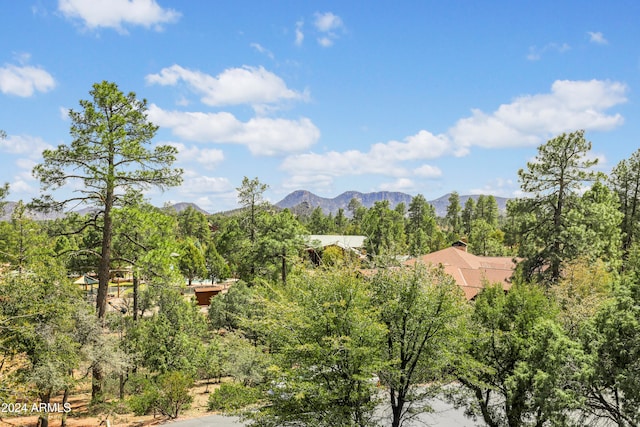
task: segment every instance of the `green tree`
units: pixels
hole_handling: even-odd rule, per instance
[[[53,244],[36,223],[24,217],[22,209],[19,205],[10,225],[16,238],[10,240],[19,241],[28,236],[28,243],[10,268],[0,271],[0,347],[0,365],[4,366],[7,361],[17,362],[18,369],[5,371],[0,378],[0,397],[4,402],[15,401],[25,398],[24,392],[44,403],[49,403],[52,397],[64,389],[66,397],[75,380],[70,373],[85,361],[81,351],[82,344],[76,334],[80,328],[79,313],[86,307],[80,296],[79,288],[68,280],[62,264],[54,257]],[[38,426],[48,426],[48,415],[44,413],[39,416]]]
[[[482,219],[490,225],[494,227],[498,226],[499,211],[496,199],[493,195],[484,196],[479,194],[474,214],[474,219]]]
[[[330,223],[329,217],[325,216],[321,207],[316,207],[312,212],[308,222],[306,226],[310,232],[310,234],[318,234],[320,235],[329,233],[332,227]]]
[[[178,227],[178,233],[181,238],[191,237],[199,242],[203,245],[207,243],[211,238],[211,234],[208,221],[204,213],[197,210],[192,206],[188,206],[176,215]]]
[[[589,357],[589,364],[583,384],[586,410],[587,414],[610,420],[617,426],[640,426],[640,393],[638,386],[640,379],[640,311],[638,282],[625,279],[617,288],[615,297],[606,302],[592,319],[592,326],[583,333],[583,344]]]
[[[538,270],[551,282],[555,282],[560,278],[562,264],[568,258],[567,245],[572,244],[571,225],[569,213],[579,200],[578,192],[584,183],[596,177],[590,168],[597,163],[597,159],[591,160],[586,157],[592,144],[584,139],[584,131],[579,131],[561,135],[540,146],[535,161],[528,162],[526,170],[522,169],[518,172],[522,190],[529,197],[519,200],[516,206],[519,213],[530,216],[531,221],[522,222],[523,226],[519,231],[525,244],[520,245],[520,255],[526,258],[524,265],[526,277],[531,277]]]
[[[207,246],[204,254],[206,267],[208,275],[213,284],[214,281],[227,279],[230,275],[230,269],[223,257],[217,251],[215,243],[212,240]]]
[[[395,211],[390,209],[388,200],[375,202],[373,207],[366,212],[362,222],[362,231],[367,237],[365,244],[368,254],[373,257],[383,257],[396,255],[403,252],[405,236],[404,231],[404,219]]]
[[[611,173],[609,179],[609,183],[611,187],[618,196],[620,204],[620,209],[623,214],[622,224],[623,248],[625,255],[628,253],[632,245],[636,242],[638,234],[638,229],[640,222],[640,149],[633,153],[629,159],[625,159],[618,163]]]
[[[210,325],[214,330],[223,329],[234,331],[240,329],[242,320],[250,317],[250,313],[252,306],[253,291],[243,281],[239,281],[231,286],[227,292],[217,295],[211,299],[208,313],[208,317]]]
[[[488,223],[485,219],[480,218],[473,221],[471,227],[471,232],[469,236],[469,244],[473,253],[477,255],[486,256],[500,256],[504,254],[503,246],[504,234],[502,231]]]
[[[268,185],[260,182],[257,177],[251,180],[245,176],[240,187],[236,188],[238,195],[238,200],[240,205],[243,209],[241,220],[242,227],[248,240],[248,248],[243,252],[248,262],[248,276],[243,277],[251,279],[255,276],[256,270],[255,256],[257,251],[257,243],[259,236],[259,219],[261,214],[266,210],[267,204],[264,200],[264,192],[268,189]]]
[[[41,183],[44,190],[55,190],[77,182],[82,186],[74,195],[61,201],[55,201],[49,193],[34,203],[38,208],[60,210],[72,203],[83,203],[97,208],[101,221],[102,236],[100,253],[98,298],[96,302],[98,317],[103,318],[106,311],[106,300],[110,269],[113,231],[113,208],[122,204],[125,192],[154,187],[164,188],[180,184],[182,170],[170,168],[175,159],[176,148],[168,145],[156,146],[153,150],[147,149],[158,128],[147,120],[147,100],[138,100],[133,92],[126,95],[120,91],[115,83],[105,82],[94,84],[90,94],[93,100],[80,100],[81,111],[69,110],[72,141],[70,145],[59,145],[56,149],[43,151],[43,162],[34,168],[33,174]],[[95,216],[92,225],[97,226]]]
[[[269,387],[263,398],[269,403],[262,406],[253,415],[257,426],[305,425],[324,426],[373,426],[372,416],[376,405],[376,392],[371,377],[380,367],[380,343],[383,338],[384,326],[376,320],[379,316],[371,306],[368,285],[354,274],[343,270],[317,270],[310,276],[297,276],[284,288],[265,287],[261,292],[261,305],[264,313],[253,325],[260,333],[272,351],[273,365],[268,372]]]
[[[441,232],[436,224],[435,209],[426,200],[422,194],[417,194],[409,204],[407,225],[406,229],[408,238],[409,253],[413,256],[417,256],[437,250],[437,235]]]
[[[207,276],[207,268],[205,258],[203,252],[192,239],[188,239],[182,243],[181,252],[179,258],[179,267],[181,272],[188,279],[188,286],[191,286],[194,279],[203,278]]]
[[[471,226],[473,221],[476,217],[475,216],[476,207],[474,199],[470,196],[466,201],[464,207],[461,212],[462,232],[468,237],[471,232]]]
[[[397,427],[417,413],[431,409],[424,401],[427,396],[433,395],[438,386],[452,381],[447,374],[460,356],[464,346],[459,342],[463,336],[466,302],[462,293],[453,279],[442,271],[418,264],[414,268],[397,270],[382,269],[372,278],[373,297],[372,302],[374,306],[381,307],[379,317],[388,330],[382,341],[384,364],[379,373],[381,383],[388,388],[392,415],[391,427]]]
[[[348,226],[348,221],[345,215],[344,210],[343,208],[339,208],[335,217],[334,220],[335,227],[336,233],[340,234],[344,234],[346,230],[347,224]]]
[[[461,209],[459,194],[455,191],[449,194],[447,211],[445,217],[449,230],[453,235],[458,236],[461,231],[461,219],[460,215]]]
[[[202,342],[206,329],[205,319],[194,303],[186,301],[177,289],[164,289],[159,298],[157,312],[149,316],[142,317],[137,323],[130,323],[125,337],[129,350],[142,366],[154,373],[165,373],[173,371],[182,371],[191,375],[195,375],[198,368],[198,356],[202,350]]]
[[[255,256],[256,264],[260,266],[260,271],[255,272],[274,280],[278,275],[283,284],[287,284],[287,276],[292,266],[299,257],[299,251],[303,248],[305,231],[289,210],[286,209],[278,213],[263,213],[260,218],[260,235],[257,240]]]
[[[350,226],[348,230],[348,234],[352,234],[354,235],[361,234],[361,228],[362,222],[367,211],[367,208],[363,206],[361,201],[355,197],[350,200],[347,209],[351,216],[351,222]]]
[[[468,355],[472,358],[464,364],[460,381],[471,394],[466,406],[470,412],[482,417],[486,424],[493,427],[509,427],[555,425],[571,425],[572,417],[580,406],[579,381],[584,361],[584,356],[578,343],[570,339],[555,320],[556,310],[539,287],[516,283],[506,295],[501,286],[488,286],[476,298],[471,319],[471,339],[468,344]]]
[[[158,284],[172,282],[177,272],[172,271],[172,264],[174,260],[171,255],[179,252],[180,248],[176,241],[176,219],[145,202],[132,202],[124,207],[114,210],[114,224],[113,257],[115,262],[120,263],[126,268],[131,267],[133,271],[133,315],[134,321],[138,319],[140,308],[140,283],[143,279],[148,283]]]

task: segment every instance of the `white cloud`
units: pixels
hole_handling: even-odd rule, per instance
[[[25,154],[31,158],[40,158],[43,150],[53,148],[50,144],[46,143],[42,138],[26,135],[11,135],[2,141],[0,138],[0,151],[3,151],[12,154],[24,155]]]
[[[315,13],[315,18],[314,25],[317,31],[322,34],[317,39],[318,43],[323,47],[329,47],[333,45],[335,40],[339,39],[338,31],[344,31],[344,25],[342,20],[339,16],[335,15],[331,12],[324,13]]]
[[[602,32],[587,32],[590,38],[590,42],[597,44],[604,45],[608,44],[608,41],[604,36]]]
[[[0,91],[6,94],[15,95],[21,97],[31,97],[36,91],[43,92],[47,92],[51,90],[55,87],[56,83],[52,75],[42,68],[25,65],[21,66],[10,65],[6,65],[0,68]]]
[[[180,13],[172,9],[165,9],[158,5],[155,0],[114,0],[106,1],[84,0],[59,0],[58,9],[65,17],[72,19],[80,19],[86,28],[93,29],[102,27],[112,28],[121,33],[127,33],[123,25],[132,25],[161,30],[161,24],[172,23],[179,19]]]
[[[216,149],[209,149],[190,146],[180,143],[174,143],[172,142],[167,144],[173,146],[178,150],[178,161],[183,162],[196,162],[203,166],[206,169],[213,169],[224,160],[224,154],[222,150]]]
[[[442,176],[442,172],[440,168],[426,164],[425,164],[413,170],[414,175],[427,178],[436,178]]]
[[[627,86],[618,82],[593,80],[589,81],[558,81],[553,83],[550,93],[520,96],[508,104],[504,104],[491,114],[478,110],[472,110],[472,116],[458,120],[446,133],[435,135],[425,130],[399,141],[373,144],[368,151],[350,150],[342,152],[332,151],[320,154],[312,153],[291,155],[282,162],[281,169],[290,174],[292,183],[305,182],[315,176],[323,176],[323,185],[329,185],[334,177],[374,174],[404,178],[410,175],[407,162],[438,158],[446,155],[461,156],[467,155],[473,147],[492,148],[535,146],[558,134],[579,129],[604,131],[620,126],[624,120],[620,114],[608,114],[606,110],[626,101]],[[435,178],[442,175],[440,169],[429,164],[412,169],[413,175],[428,178]]]
[[[464,149],[473,146],[489,148],[524,146],[540,144],[550,137],[561,133],[578,129],[593,130],[608,130],[621,125],[625,119],[619,114],[605,114],[607,109],[626,101],[627,86],[618,82],[593,80],[589,81],[576,81],[558,80],[552,84],[551,93],[521,96],[509,104],[503,104],[490,115],[478,110],[473,110],[472,116],[458,121],[448,132],[455,145]]]
[[[415,185],[413,181],[407,178],[400,178],[392,182],[382,183],[378,188],[383,191],[410,191],[415,189]]]
[[[10,183],[10,192],[13,194],[17,194],[34,195],[38,192],[37,188],[31,185],[23,179],[17,178]]]
[[[224,71],[215,77],[198,71],[189,70],[178,65],[174,65],[163,69],[157,74],[146,75],[146,83],[175,86],[180,81],[186,82],[190,89],[202,96],[201,100],[205,105],[216,106],[247,104],[256,105],[271,104],[287,100],[305,100],[308,95],[289,89],[281,78],[261,67],[252,67],[246,66],[239,68],[231,68]]]
[[[330,12],[324,13],[315,13],[315,20],[314,24],[318,31],[323,32],[330,32],[338,30],[343,28],[343,24],[342,19],[338,16]]]
[[[192,195],[224,192],[233,190],[233,187],[227,178],[223,177],[211,177],[199,174],[193,171],[185,171],[183,178],[183,184],[179,187],[179,191],[184,194]]]
[[[482,187],[473,188],[467,191],[469,194],[476,195],[492,195],[498,197],[522,197],[524,193],[519,190],[517,183],[510,179],[498,178],[489,182]]]
[[[65,107],[59,107],[59,111],[60,117],[63,121],[68,121],[69,119],[69,113],[70,109]]]
[[[246,122],[241,122],[228,112],[213,113],[166,111],[153,104],[149,108],[149,119],[159,126],[171,128],[174,134],[186,140],[205,143],[232,143],[246,145],[253,155],[269,156],[304,150],[316,143],[320,136],[319,130],[308,118],[302,118],[297,120],[277,119],[258,117],[253,118]]]
[[[317,39],[319,44],[323,47],[330,47],[332,46],[334,42],[333,39],[332,39],[328,37],[320,37]]]
[[[301,46],[304,40],[304,35],[303,30],[304,22],[302,21],[298,21],[296,22],[295,35],[295,42],[294,42],[296,46]]]
[[[404,161],[436,158],[449,153],[451,149],[450,141],[443,135],[435,135],[423,130],[417,134],[405,138],[404,142],[394,141],[374,144],[368,152],[353,150],[342,152],[331,151],[323,154],[310,153],[290,156],[284,160],[280,168],[294,175],[326,175],[334,177],[352,175],[375,174],[400,177],[405,176],[409,173],[400,163]]]
[[[572,48],[566,43],[549,43],[541,48],[539,48],[536,46],[532,46],[529,48],[529,52],[526,58],[531,61],[536,61],[541,59],[544,54],[550,51],[561,53],[566,52]]]
[[[289,177],[283,181],[283,188],[292,190],[303,189],[322,192],[323,191],[328,191],[331,187],[333,180],[332,176],[324,174],[318,174],[314,175],[294,175]]]
[[[251,43],[251,47],[252,47],[258,52],[265,55],[270,59],[274,59],[274,54],[269,50],[265,48],[261,45],[258,43]]]

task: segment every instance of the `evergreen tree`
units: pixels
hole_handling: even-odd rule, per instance
[[[86,220],[86,226],[101,230],[98,272],[98,290],[95,309],[100,320],[105,318],[112,257],[113,221],[113,209],[123,204],[130,192],[151,187],[163,188],[180,184],[182,171],[171,167],[174,161],[177,150],[170,145],[159,145],[152,149],[148,148],[158,128],[147,120],[147,100],[138,100],[133,92],[126,95],[119,90],[116,83],[104,82],[95,84],[90,92],[92,100],[80,100],[81,111],[69,110],[72,140],[70,145],[59,145],[56,149],[43,151],[43,162],[34,168],[33,173],[40,182],[44,190],[54,190],[79,184],[79,188],[73,196],[61,201],[55,201],[49,193],[34,202],[35,207],[47,210],[62,210],[66,205],[82,203],[97,208],[97,213]],[[100,402],[103,398],[102,393],[103,373],[96,364],[93,370],[92,400]]]
[[[622,225],[623,246],[624,254],[627,255],[631,247],[637,240],[640,225],[640,148],[628,159],[624,159],[613,169],[609,178],[609,183],[611,187],[618,196],[620,204],[620,209],[623,214]]]
[[[445,219],[449,228],[450,233],[459,238],[459,234],[461,231],[461,219],[460,214],[461,210],[460,201],[458,193],[454,191],[450,195],[448,199],[448,205],[446,214]]]
[[[514,207],[521,217],[519,232],[522,236],[522,243],[519,248],[521,256],[526,258],[524,265],[525,275],[530,278],[536,272],[540,272],[551,282],[555,282],[560,278],[562,265],[572,254],[567,253],[567,245],[572,244],[571,230],[573,223],[569,214],[579,201],[578,192],[584,183],[596,178],[590,168],[597,163],[597,159],[591,160],[586,157],[592,144],[584,139],[584,131],[577,131],[569,134],[563,134],[549,141],[538,148],[538,154],[535,161],[529,162],[526,170],[520,169],[519,174],[522,191],[530,197],[518,200]]]

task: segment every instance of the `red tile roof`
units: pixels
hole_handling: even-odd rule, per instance
[[[464,292],[468,300],[473,299],[480,291],[485,283],[501,283],[505,291],[511,288],[511,277],[515,268],[515,263],[512,257],[483,257],[474,255],[462,250],[451,247],[406,261],[405,265],[413,266],[418,262],[428,265],[442,266],[445,272],[453,277]]]

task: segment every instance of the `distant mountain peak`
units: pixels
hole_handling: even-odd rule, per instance
[[[311,192],[306,190],[296,190],[288,195],[283,199],[274,205],[280,208],[297,209],[302,211],[309,212],[318,207],[321,208],[324,214],[336,214],[341,207],[346,211],[349,203],[354,197],[358,200],[367,208],[371,208],[377,201],[388,200],[392,209],[400,203],[404,203],[408,207],[412,200],[413,196],[401,192],[383,191],[366,193],[362,193],[354,190],[346,191],[333,198],[327,198],[318,196]],[[435,209],[437,216],[444,217],[448,206],[448,199],[451,193],[449,193],[429,202]],[[500,211],[502,213],[506,212],[506,204],[507,198],[495,197]],[[461,206],[470,198],[477,199],[480,195],[460,195]]]

